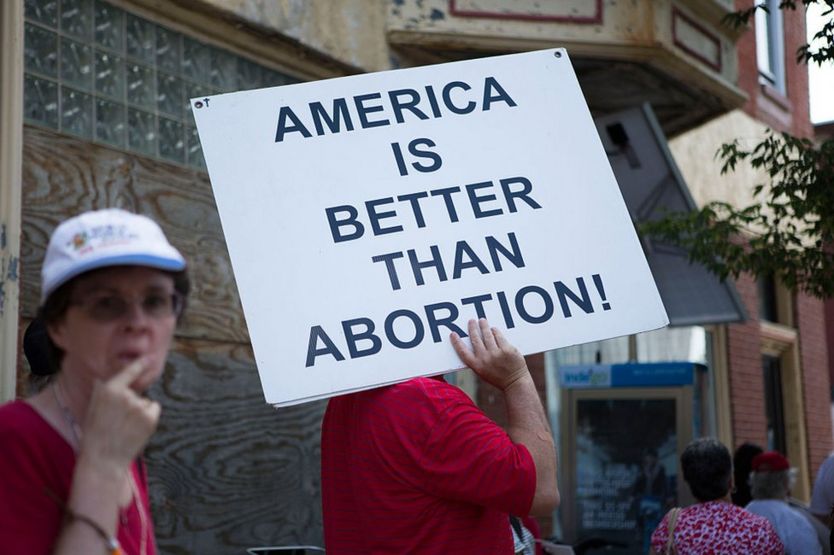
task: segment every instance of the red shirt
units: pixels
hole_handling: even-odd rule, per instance
[[[0,551],[11,554],[46,555],[51,553],[63,524],[63,510],[47,492],[51,492],[65,503],[69,496],[76,457],[72,446],[26,402],[18,401],[0,406],[0,534]],[[117,536],[125,555],[140,555],[141,520],[134,502],[124,514],[127,524],[119,526]],[[134,463],[132,470],[146,515],[150,516],[145,474]],[[147,554],[152,555],[156,553],[151,519],[147,517]]]
[[[513,443],[507,434],[481,412],[461,390],[438,379],[417,378],[400,384],[330,399],[322,427],[322,501],[326,550],[330,555],[411,553],[430,554],[511,554],[513,545],[508,513],[520,516],[528,515],[536,485],[535,465],[526,447]]]
[[[784,553],[783,545],[769,521],[763,517],[751,513],[730,503],[719,501],[697,503],[680,511],[674,529],[674,540],[677,553],[695,555],[711,555],[715,554],[734,555],[780,555]],[[655,530],[651,538],[651,544],[657,554],[664,553],[668,535],[668,512]]]

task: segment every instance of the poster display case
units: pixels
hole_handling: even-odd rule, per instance
[[[619,546],[606,553],[643,554],[648,553],[649,537],[664,514],[672,507],[692,503],[691,496],[679,473],[678,456],[696,431],[698,396],[699,366],[691,363],[638,364],[563,366],[559,373],[562,397],[562,448],[564,466],[560,475],[563,498],[562,524],[567,540],[573,542],[595,538],[604,539]]]

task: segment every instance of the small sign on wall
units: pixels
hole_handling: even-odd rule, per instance
[[[193,99],[192,104],[266,399],[271,404],[287,405],[453,370],[461,366],[447,338],[452,330],[464,335],[469,318],[486,317],[526,354],[666,326],[666,314],[566,52],[556,49],[371,74]]]

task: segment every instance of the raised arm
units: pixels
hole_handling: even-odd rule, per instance
[[[451,334],[452,343],[461,360],[484,380],[502,391],[506,402],[509,422],[507,431],[512,440],[525,446],[532,456],[536,469],[536,488],[530,512],[535,515],[548,515],[559,504],[559,497],[556,475],[556,454],[551,431],[534,383],[521,353],[507,341],[498,329],[490,327],[485,318],[478,321],[470,320],[468,329],[472,348],[468,347],[456,333]]]

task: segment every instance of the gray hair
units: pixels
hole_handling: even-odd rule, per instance
[[[754,499],[773,499],[784,500],[788,495],[793,481],[791,469],[777,472],[751,472],[749,481],[750,485],[751,497]]]

